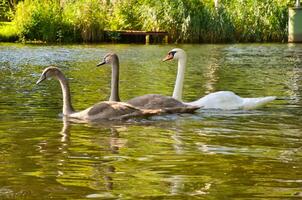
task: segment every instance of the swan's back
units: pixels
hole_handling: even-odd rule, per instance
[[[254,109],[262,106],[276,99],[276,97],[274,96],[267,96],[267,97],[251,98],[243,98],[243,109],[249,110],[250,109]]]
[[[211,93],[203,97],[196,101],[188,103],[190,105],[197,106],[201,106],[205,109],[221,109],[225,110],[242,109],[253,109],[262,106],[267,103],[274,100],[277,97],[271,96],[267,97],[251,98],[243,98],[230,91],[221,91],[217,92]]]
[[[90,116],[104,116],[101,118],[111,118],[124,115],[127,114],[139,111],[139,110],[127,104],[115,102],[101,102],[97,104],[96,104],[92,107],[89,110],[87,114]]]
[[[169,113],[191,113],[198,109],[199,109],[199,107],[187,105],[171,97],[161,95],[157,94],[148,94],[142,96],[136,97],[127,101],[130,105],[140,108],[145,109],[162,109],[168,112]]]

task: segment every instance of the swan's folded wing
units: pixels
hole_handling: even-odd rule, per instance
[[[188,106],[184,107],[178,107],[166,108],[162,109],[164,113],[172,114],[175,113],[193,113],[197,110],[201,108],[200,107],[194,106]]]
[[[165,109],[170,112],[174,111],[175,114],[177,111],[178,110],[182,112],[186,112],[187,105],[171,97],[166,96],[157,94],[149,94],[145,95],[133,98],[126,102],[136,107],[146,109]],[[192,108],[189,108],[189,113],[191,109]]]
[[[132,118],[144,118],[156,115],[166,114],[167,112],[163,111],[165,110],[159,109],[140,109],[136,111],[128,114],[123,115],[110,118],[109,120],[126,120]]]

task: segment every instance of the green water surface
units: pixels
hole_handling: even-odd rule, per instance
[[[302,45],[272,44],[191,45],[80,45],[46,46],[10,44],[1,43],[0,48],[0,199],[220,199],[298,199],[302,198],[302,61]],[[113,123],[86,124],[65,123],[61,116],[62,108],[62,98],[59,83],[54,80],[48,80],[37,86],[35,84],[44,68],[50,65],[55,65],[61,68],[70,82],[73,106],[78,110],[86,108],[99,101],[109,100],[111,70],[108,65],[99,68],[95,66],[107,52],[114,51],[119,55],[121,68],[120,81],[120,95],[123,100],[144,94],[153,93],[172,95],[177,68],[177,62],[173,61],[164,63],[160,60],[174,47],[180,47],[187,51],[188,60],[184,86],[184,101],[193,101],[209,93],[222,90],[230,90],[244,97],[255,97],[272,95],[279,96],[277,100],[260,109],[248,111],[236,110],[232,111],[202,110],[195,114],[162,116],[148,119]]]

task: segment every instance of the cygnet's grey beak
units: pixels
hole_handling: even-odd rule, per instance
[[[103,65],[107,63],[105,61],[101,61],[101,62],[97,64],[97,67]]]
[[[174,54],[170,53],[162,60],[164,62],[165,61],[173,59],[173,55]]]
[[[42,74],[38,81],[36,83],[37,85],[46,79],[46,76],[43,74]]]

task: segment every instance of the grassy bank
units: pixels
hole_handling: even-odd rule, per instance
[[[32,40],[39,40],[51,42],[91,42],[104,41],[104,38],[117,40],[114,35],[105,35],[104,30],[131,30],[154,31],[168,31],[172,42],[208,43],[229,42],[281,42],[286,41],[287,37],[288,7],[295,3],[290,0],[220,0],[219,8],[215,8],[213,0],[163,0],[159,1],[149,0],[117,0],[113,1],[95,0],[66,0],[62,1],[52,0],[24,0],[17,5],[14,17],[13,27],[21,41]]]

